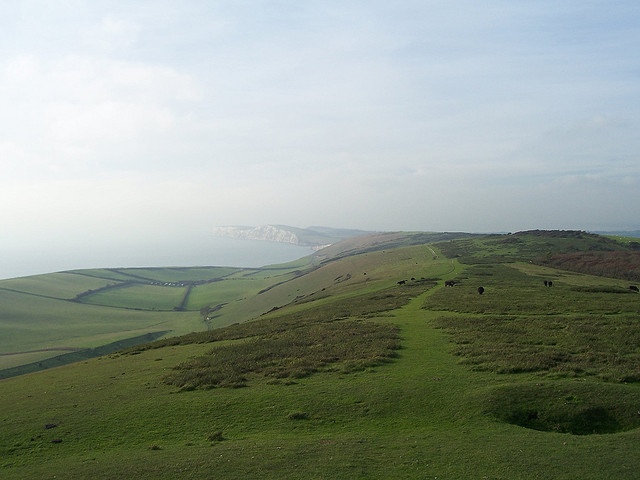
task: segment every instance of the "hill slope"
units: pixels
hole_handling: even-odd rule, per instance
[[[636,329],[640,298],[624,280],[580,274],[533,263],[528,256],[556,244],[571,245],[573,234],[523,234],[515,248],[506,237],[447,238],[444,243],[419,243],[416,235],[394,234],[345,245],[331,255],[270,278],[269,285],[207,313],[212,323],[253,318],[251,322],[159,341],[125,352],[2,381],[0,404],[3,434],[0,438],[0,473],[3,478],[297,478],[555,478],[560,479],[635,478],[640,464],[636,452],[640,431],[640,362]],[[235,272],[229,277],[241,282],[268,272]],[[442,255],[446,251],[468,252],[460,260]],[[599,238],[584,240],[597,249]]]
[[[295,262],[261,268],[195,267],[103,269],[77,270],[0,281],[0,379],[103,354],[146,339],[205,330],[248,320],[301,295],[293,284],[306,284],[299,290],[311,294],[310,288],[325,288],[333,282],[333,278],[312,282],[291,282],[307,274],[340,257],[397,245],[423,242],[426,234],[395,234],[370,235],[341,242]],[[332,276],[332,268],[322,270]]]

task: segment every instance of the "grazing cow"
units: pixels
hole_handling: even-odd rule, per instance
[[[402,280],[397,282],[398,285],[402,285],[406,284],[406,280]]]
[[[544,280],[544,283],[545,287],[548,287],[548,281],[546,280]]]
[[[455,285],[455,281],[451,280],[446,280],[445,283],[445,287],[453,287]]]
[[[634,292],[638,293],[639,292],[639,288],[637,286],[633,285],[632,285],[628,287],[630,288],[629,289]]]
[[[548,286],[551,287],[553,286],[553,282],[552,281],[548,281]]]
[[[484,293],[484,289],[481,285],[479,288],[478,286],[478,290],[477,288],[479,294],[482,295]]]

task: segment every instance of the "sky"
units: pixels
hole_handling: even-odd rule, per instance
[[[37,251],[69,256],[80,249],[103,249],[160,242],[170,244],[207,234],[214,226],[278,224],[384,230],[497,232],[536,229],[630,230],[640,228],[640,3],[635,0],[414,0],[270,0],[3,0],[0,4],[0,256],[16,258]]]

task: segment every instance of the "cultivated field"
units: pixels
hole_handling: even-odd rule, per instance
[[[547,251],[619,251],[601,238],[569,232],[532,232],[510,236],[484,237],[420,244],[412,234],[375,237],[323,255],[287,271],[231,272],[221,281],[194,286],[192,292],[202,287],[197,303],[209,325],[230,325],[160,340],[64,367],[3,380],[0,392],[0,475],[4,478],[228,478],[327,479],[342,478],[633,479],[640,468],[637,450],[640,434],[640,357],[637,323],[640,316],[640,295],[629,288],[628,279],[596,276],[549,267]],[[227,282],[242,285],[254,276],[259,283],[217,294],[210,286]],[[147,315],[188,315],[196,312],[118,310]],[[107,308],[78,304],[82,308]]]
[[[70,358],[67,354],[83,350],[102,348],[115,342],[134,342],[142,335],[155,335],[172,336],[210,328],[200,311],[204,307],[241,299],[249,292],[256,292],[299,267],[295,265],[261,271],[222,267],[103,269],[80,270],[19,278],[0,281],[0,378],[21,373],[20,366],[25,365],[27,371],[59,364]],[[121,348],[119,343],[113,348]]]

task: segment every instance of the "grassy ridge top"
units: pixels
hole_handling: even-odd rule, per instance
[[[194,291],[202,287],[198,311],[155,312],[168,315],[193,314],[213,327],[80,363],[2,381],[0,412],[4,435],[0,438],[0,473],[3,478],[212,478],[475,478],[635,478],[640,464],[635,453],[640,436],[640,363],[635,335],[640,296],[629,289],[627,280],[567,271],[535,263],[537,253],[558,252],[575,241],[574,249],[591,253],[613,247],[595,238],[553,233],[519,235],[521,250],[508,243],[494,243],[512,236],[460,236],[438,239],[430,234],[386,234],[332,247],[335,251],[271,270],[237,270],[214,282],[191,286]],[[226,286],[225,294],[215,299],[217,285]],[[107,308],[61,300],[88,308]],[[119,309],[124,312],[149,314],[154,312]],[[632,251],[622,243],[620,251]]]
[[[470,264],[487,263],[501,263],[515,261],[536,261],[552,255],[571,253],[627,251],[638,251],[640,246],[634,242],[621,242],[611,238],[581,231],[563,231],[531,230],[512,234],[488,235],[438,243],[438,247],[449,257],[458,258],[461,262]]]
[[[469,264],[527,261],[560,269],[633,281],[640,281],[640,245],[635,238],[613,238],[580,231],[556,231],[534,230],[505,235],[489,235],[448,242],[438,243],[438,247],[448,256]]]

